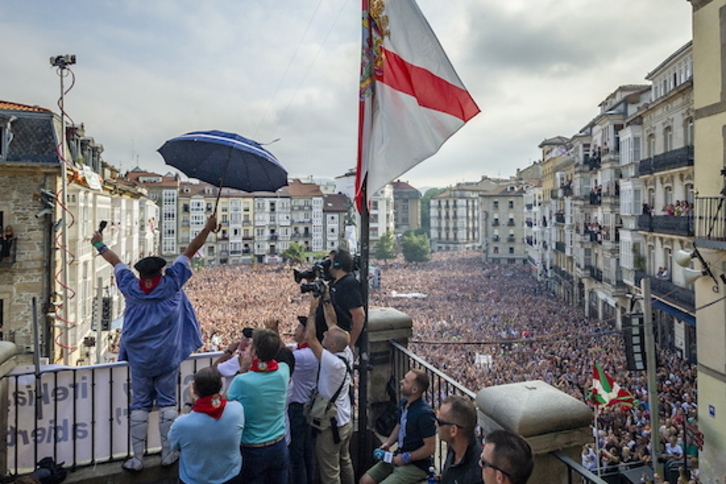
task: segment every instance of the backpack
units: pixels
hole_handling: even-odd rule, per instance
[[[68,470],[63,468],[64,462],[56,463],[54,459],[50,457],[45,457],[37,463],[37,468],[31,475],[39,480],[41,484],[56,484],[64,481],[68,474]]]

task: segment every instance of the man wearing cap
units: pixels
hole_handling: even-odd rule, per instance
[[[162,466],[172,465],[178,458],[178,453],[171,450],[167,436],[170,428],[177,415],[176,385],[178,378],[178,367],[191,353],[202,345],[200,330],[193,308],[182,288],[191,275],[191,258],[204,244],[209,234],[217,225],[216,215],[212,215],[202,230],[191,242],[181,256],[162,274],[166,262],[160,257],[146,257],[134,265],[139,274],[138,278],[118,256],[103,243],[103,235],[96,231],[91,240],[92,244],[103,258],[113,266],[118,288],[125,298],[124,322],[122,332],[119,360],[128,362],[130,368],[132,397],[130,409],[130,428],[133,457],[124,462],[123,467],[128,470],[139,471],[143,469],[143,456],[146,445],[149,413],[155,402],[159,410],[159,429],[162,448]]]

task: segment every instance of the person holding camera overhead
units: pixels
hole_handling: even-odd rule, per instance
[[[330,289],[325,285],[321,294],[312,299],[305,331],[305,340],[320,364],[316,387],[318,393],[329,401],[335,401],[335,416],[328,422],[315,422],[315,426],[318,430],[314,445],[322,484],[354,484],[354,472],[349,450],[350,441],[353,431],[351,402],[349,392],[353,359],[349,333],[336,324],[336,317],[330,296]],[[321,342],[317,337],[315,324],[312,317],[318,310],[322,310],[326,328]]]
[[[365,314],[362,290],[360,283],[353,274],[353,257],[349,251],[340,248],[330,252],[326,261],[330,261],[327,268],[328,276],[331,281],[329,287],[331,301],[336,313],[337,325],[350,333],[350,345],[353,349],[363,329],[365,318]],[[323,335],[327,329],[324,313],[322,305],[318,305],[315,319],[316,327],[316,334],[319,341],[323,340]]]
[[[102,232],[104,224],[94,234],[91,239],[92,245],[107,262],[113,266],[118,288],[125,298],[125,306],[119,360],[128,362],[130,368],[132,397],[130,408],[130,430],[133,456],[124,462],[123,469],[138,471],[143,470],[143,456],[146,448],[149,414],[155,402],[159,410],[159,429],[162,448],[162,466],[169,466],[178,460],[178,453],[171,450],[167,436],[177,413],[176,390],[180,363],[203,344],[198,322],[192,306],[183,290],[183,285],[192,277],[191,258],[204,244],[209,234],[217,225],[216,215],[211,215],[203,228],[186,249],[164,273],[165,260],[159,257],[145,257],[133,265],[139,274],[138,278],[118,256],[104,244]]]

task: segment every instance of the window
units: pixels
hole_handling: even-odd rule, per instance
[[[669,126],[664,129],[664,152],[668,152],[672,150],[673,148],[673,137],[672,128]]]
[[[498,254],[499,252],[499,248],[498,246],[494,246],[493,248],[493,252],[494,254]]]
[[[514,247],[509,247],[509,254],[514,254],[515,252],[515,251]]]
[[[498,209],[499,207],[499,203],[496,199],[494,202],[493,200],[493,207],[494,209]]]
[[[513,200],[509,200],[508,203],[508,207],[509,209],[513,209],[514,207],[514,202]]]
[[[693,118],[688,118],[684,124],[684,140],[686,146],[694,146],[694,125]]]
[[[651,157],[655,156],[655,136],[656,135],[650,134],[647,139],[647,157]]]

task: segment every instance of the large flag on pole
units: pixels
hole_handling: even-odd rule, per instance
[[[356,199],[360,210],[363,182],[367,180],[366,193],[372,194],[425,159],[436,153],[447,139],[478,113],[479,109],[459,78],[434,33],[414,0],[363,0],[363,43],[362,47],[358,162],[356,174]]]
[[[628,407],[634,407],[634,396],[626,390],[620,387],[618,383],[613,380],[607,373],[603,371],[599,364],[595,363],[593,369],[593,385],[590,397],[591,401],[596,405],[603,405],[607,407],[618,405]]]

